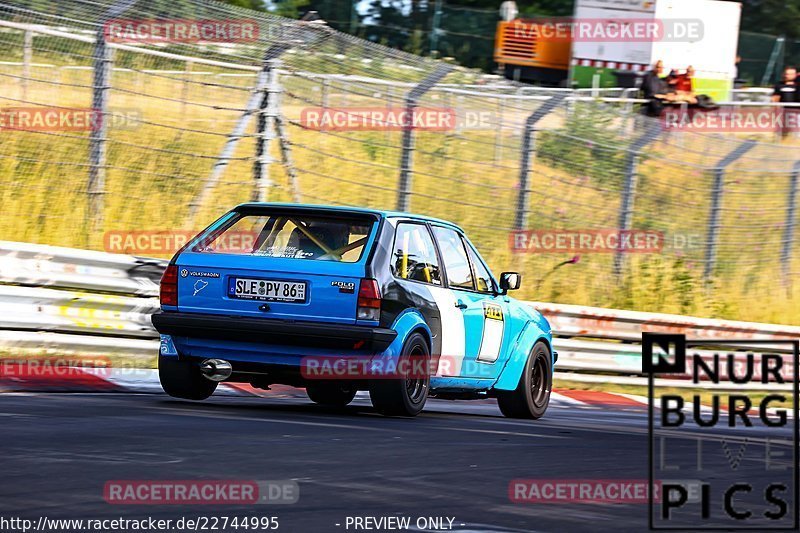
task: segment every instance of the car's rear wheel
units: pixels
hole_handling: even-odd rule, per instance
[[[407,370],[407,375],[402,379],[372,380],[369,385],[370,396],[373,406],[382,414],[388,416],[415,416],[421,412],[426,402],[429,392],[430,378],[427,371],[430,360],[430,350],[424,336],[418,333],[414,333],[407,340],[398,361],[398,368]]]
[[[198,365],[172,357],[159,356],[158,366],[159,376],[162,387],[167,394],[174,397],[193,400],[204,400],[211,396],[217,387],[217,382],[206,379],[201,373]]]
[[[550,350],[544,342],[540,341],[535,344],[527,361],[518,385],[514,391],[497,391],[498,405],[502,413],[510,418],[539,419],[544,415],[549,404],[552,385],[552,360]]]
[[[310,400],[318,404],[328,406],[336,406],[340,407],[345,406],[352,402],[356,394],[357,390],[355,386],[351,384],[334,381],[327,381],[323,382],[309,382],[306,387],[307,394]]]

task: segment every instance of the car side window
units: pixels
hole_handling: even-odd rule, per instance
[[[475,279],[477,287],[477,291],[484,293],[494,293],[494,285],[489,270],[471,246],[467,246],[469,257],[473,267],[475,275]]]
[[[475,288],[468,258],[463,242],[459,234],[455,231],[444,227],[434,226],[433,230],[439,247],[446,270],[448,280],[451,287],[471,290],[475,290]]]
[[[433,242],[426,225],[407,223],[401,223],[397,225],[391,269],[395,277],[438,285],[442,284],[438,260]]]

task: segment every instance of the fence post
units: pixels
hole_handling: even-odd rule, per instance
[[[708,283],[713,275],[715,267],[720,223],[720,216],[722,200],[724,192],[724,181],[726,168],[738,159],[748,151],[755,145],[755,141],[749,140],[739,145],[721,160],[714,169],[714,179],[712,187],[712,195],[708,226],[708,238],[706,246],[706,253],[704,273],[704,278]]]
[[[323,77],[321,81],[322,86],[321,91],[321,106],[324,110],[330,107],[330,82],[327,77]]]
[[[92,245],[92,235],[96,235],[104,226],[104,202],[107,160],[107,134],[108,130],[106,116],[108,112],[108,92],[110,87],[113,58],[113,50],[107,45],[105,31],[106,22],[119,16],[137,3],[138,0],[123,0],[112,5],[100,20],[96,35],[93,56],[92,115],[95,121],[92,125],[89,148],[89,156],[90,160],[87,187],[88,208],[86,212],[88,233],[86,237],[86,245]]]
[[[627,149],[627,155],[625,163],[625,180],[623,188],[618,223],[618,229],[620,233],[630,231],[632,224],[634,205],[638,174],[638,165],[640,157],[640,151],[646,146],[656,140],[662,129],[660,121],[655,120],[647,125],[645,133],[632,142]],[[625,251],[619,246],[615,253],[613,269],[616,277],[622,276],[625,260]]]
[[[189,97],[190,91],[190,81],[193,65],[191,61],[186,61],[184,69],[184,77],[182,82],[181,91],[181,118],[185,120],[186,116],[187,106],[187,101]]]
[[[255,183],[253,200],[263,202],[268,200],[269,194],[269,189],[272,185],[269,173],[270,167],[273,160],[270,150],[272,140],[276,138],[276,121],[278,113],[277,101],[280,90],[278,75],[278,69],[280,65],[280,59],[271,59],[266,64],[267,78],[266,86],[263,92],[259,108],[257,119],[256,146],[256,159],[254,165],[254,177]]]
[[[330,106],[330,81],[324,73],[321,82],[321,105],[323,112],[327,112],[327,110]],[[326,131],[325,127],[321,127],[319,131]]]
[[[302,201],[301,193],[296,168],[291,151],[291,144],[288,138],[288,134],[284,119],[279,113],[275,118],[275,125],[282,157],[282,161],[285,167],[289,179],[289,183],[293,202],[298,203]]]
[[[23,47],[23,65],[21,85],[22,93],[22,100],[27,103],[28,97],[28,91],[29,81],[31,74],[31,69],[33,49],[33,32],[30,30],[24,30]]]
[[[397,211],[409,211],[413,168],[413,152],[415,148],[415,140],[413,124],[413,115],[419,99],[439,81],[445,77],[454,67],[448,64],[441,64],[434,71],[408,92],[406,96],[405,115],[405,122],[403,130],[401,159],[400,164],[400,174],[398,186]]]
[[[800,178],[800,161],[796,161],[790,176],[790,187],[787,202],[787,206],[784,237],[781,255],[781,260],[783,283],[787,289],[791,287],[790,271],[791,265],[791,259],[795,230],[796,207],[798,188],[798,181]]]
[[[532,154],[534,147],[534,127],[540,120],[552,112],[566,97],[566,93],[558,93],[542,103],[536,110],[527,117],[524,126],[521,147],[518,197],[514,228],[522,231],[527,225],[529,197],[530,193],[529,184],[529,176],[532,164]]]
[[[93,77],[92,114],[95,121],[91,130],[89,151],[90,159],[89,173],[87,187],[88,204],[87,215],[88,228],[87,245],[91,245],[93,235],[102,229],[104,222],[104,203],[107,155],[107,126],[106,115],[108,111],[108,91],[110,87],[110,79],[113,60],[113,52],[106,42],[102,24],[97,34],[93,58]]]
[[[497,114],[497,121],[494,142],[494,163],[497,165],[502,158],[503,144],[504,116],[505,100],[502,94],[498,93],[497,100],[497,106],[496,110]]]

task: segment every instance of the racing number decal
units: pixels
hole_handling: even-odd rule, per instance
[[[503,314],[502,309],[499,305],[484,303],[484,317],[487,319],[503,321]]]
[[[496,303],[483,302],[483,308],[484,319],[483,322],[483,329],[480,349],[476,360],[484,362],[495,362],[499,357],[504,331],[504,317],[502,307]]]

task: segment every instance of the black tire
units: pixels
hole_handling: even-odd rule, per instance
[[[545,413],[549,403],[552,386],[552,359],[550,350],[544,342],[540,341],[534,345],[527,361],[518,385],[514,391],[497,391],[498,405],[504,416],[511,418],[534,419],[540,419]]]
[[[322,405],[336,407],[342,407],[347,405],[352,402],[356,394],[357,389],[354,385],[346,383],[334,381],[316,381],[307,383],[306,390],[307,394],[310,400],[317,404]]]
[[[173,397],[192,400],[204,400],[211,396],[217,387],[217,382],[209,380],[202,376],[198,365],[187,361],[182,361],[176,358],[159,356],[158,366],[159,376],[162,387],[167,394]]]
[[[424,407],[429,393],[430,379],[429,375],[421,376],[415,371],[408,377],[404,379],[394,379],[372,380],[369,384],[370,398],[375,409],[385,416],[399,416],[412,417],[418,415]],[[413,361],[412,368],[422,368],[417,363],[423,359],[426,369],[430,361],[430,349],[423,335],[415,332],[407,339],[399,359],[401,366],[403,361]]]

